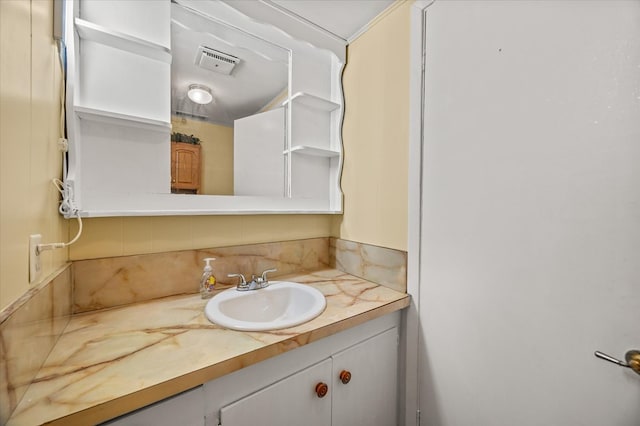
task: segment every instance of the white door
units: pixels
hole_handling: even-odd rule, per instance
[[[398,330],[393,328],[332,356],[333,363],[332,388],[332,426],[391,426],[397,424]]]
[[[640,377],[632,371],[593,357],[597,349],[622,359],[628,349],[640,348],[640,1],[473,1],[436,1],[426,12],[426,59],[420,281],[419,401],[423,425],[472,426],[640,426]]]
[[[220,412],[220,425],[225,426],[249,426],[253,425],[266,426],[327,426],[331,424],[331,394],[330,381],[332,363],[330,358],[320,362],[222,408]],[[323,383],[326,387],[323,393],[320,388]]]
[[[244,195],[267,196],[282,197],[285,192],[285,157],[283,153],[285,146],[285,108],[279,108],[248,116],[234,121],[234,195]]]

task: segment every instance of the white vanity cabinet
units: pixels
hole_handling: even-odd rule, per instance
[[[205,425],[210,426],[242,426],[252,424],[267,426],[300,425],[321,426],[352,426],[356,425],[379,426],[397,425],[398,330],[399,312],[375,320],[228,375],[204,385],[205,405]],[[327,393],[322,396],[324,385]]]
[[[265,426],[299,425],[312,426],[352,426],[357,425],[378,426],[388,426],[397,423],[397,328],[392,328],[361,343],[346,349],[324,360],[222,408],[220,412],[220,426],[243,426],[253,424]]]
[[[335,334],[213,380],[195,388],[105,423],[109,425],[128,426],[141,425],[172,426],[177,424],[189,426],[245,426],[254,424],[264,426],[391,426],[397,424],[398,343],[400,315],[398,311]]]

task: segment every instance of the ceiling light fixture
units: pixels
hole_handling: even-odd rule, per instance
[[[211,103],[213,99],[212,93],[210,88],[206,86],[199,84],[191,84],[189,86],[187,94],[190,100],[198,104],[205,105]]]

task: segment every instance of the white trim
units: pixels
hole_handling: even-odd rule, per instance
[[[332,83],[332,97],[338,101],[341,107],[337,111],[338,117],[335,122],[336,124],[333,130],[334,134],[333,138],[335,143],[331,146],[342,154],[337,157],[331,158],[332,166],[337,162],[336,171],[330,179],[330,188],[335,188],[330,191],[330,210],[341,214],[343,213],[344,195],[342,189],[341,182],[344,163],[344,146],[342,137],[343,131],[345,108],[344,109],[345,101],[344,94],[343,77],[346,63],[341,61],[335,56],[332,67],[337,68],[337,72],[332,74]]]
[[[65,59],[66,63],[65,78],[65,109],[66,137],[68,141],[67,159],[66,170],[63,171],[64,182],[70,193],[69,197],[76,206],[81,205],[82,199],[82,194],[76,191],[76,182],[81,179],[82,168],[79,159],[81,156],[81,146],[75,142],[76,136],[80,133],[79,129],[80,123],[75,118],[73,114],[74,106],[79,98],[75,84],[79,70],[79,65],[76,59],[76,53],[78,49],[80,39],[79,34],[75,31],[74,20],[79,16],[78,3],[70,0],[65,0],[64,5],[64,35],[63,40],[65,47]]]
[[[258,0],[263,3],[300,22],[313,28],[329,37],[334,39],[340,42],[347,44],[347,40],[339,35],[323,27],[288,9],[276,3],[271,0]]]
[[[420,391],[418,354],[421,346],[421,337],[419,325],[420,305],[420,269],[422,182],[422,161],[424,86],[424,30],[426,9],[433,4],[436,0],[416,0],[411,9],[410,52],[410,95],[409,140],[408,207],[408,240],[407,291],[412,301],[404,315],[403,336],[406,344],[404,390],[404,421],[404,425],[418,425],[418,416]]]

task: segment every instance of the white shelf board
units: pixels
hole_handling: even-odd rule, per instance
[[[75,22],[75,27],[78,34],[81,39],[89,40],[145,57],[161,61],[167,63],[171,63],[171,53],[170,49],[164,46],[141,39],[124,33],[118,32],[82,19],[76,17]]]
[[[289,99],[283,102],[281,106],[286,106],[289,102],[294,103],[298,103],[307,107],[315,109],[322,110],[329,112],[340,108],[340,104],[307,93],[301,92],[297,92]]]
[[[291,147],[290,151],[285,151],[284,154],[286,154],[289,152],[306,155],[324,157],[330,158],[333,157],[338,157],[340,154],[340,152],[335,150],[324,149],[308,146],[300,145]]]
[[[319,199],[253,196],[224,196],[183,194],[115,193],[84,193],[79,211],[81,217],[145,216],[207,215],[286,214],[340,214],[342,210],[332,209],[327,200]]]
[[[74,111],[80,119],[84,119],[125,126],[161,131],[169,131],[171,128],[171,123],[167,121],[163,121],[145,117],[129,115],[115,112],[87,107],[81,106],[75,106]]]

